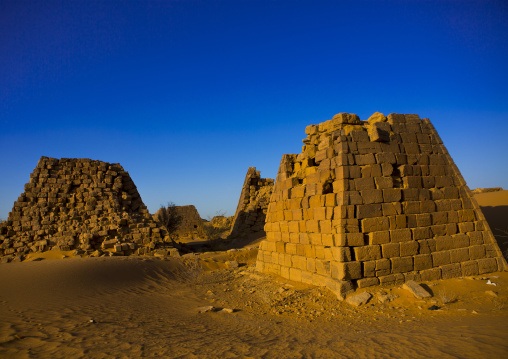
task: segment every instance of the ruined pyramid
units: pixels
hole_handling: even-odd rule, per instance
[[[482,274],[506,269],[506,263],[479,207],[431,122],[416,115],[391,114],[386,117],[377,112],[366,121],[361,121],[355,114],[339,113],[331,120],[307,127],[302,153],[283,155],[268,208],[265,227],[267,238],[261,243],[257,261],[257,270],[274,273],[291,280],[329,287],[341,298],[358,288],[379,285],[399,284],[409,280],[425,281]]]
[[[22,193],[16,202],[6,221],[0,227],[0,256],[4,256],[4,262],[16,258],[20,261],[26,254],[54,249],[64,250],[79,249],[85,251],[109,248],[117,254],[147,253],[165,238],[164,229],[153,220],[142,200],[130,176],[120,165],[87,159],[60,159],[41,157]]]
[[[255,167],[249,167],[245,179],[240,196],[236,212],[234,216],[232,228],[229,238],[234,239],[240,239],[245,238],[254,240],[265,236],[264,227],[268,204],[273,188],[274,179],[262,178],[259,170],[257,172]]]

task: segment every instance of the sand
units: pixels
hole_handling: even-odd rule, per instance
[[[365,306],[354,307],[339,299],[326,289],[291,282],[282,278],[254,272],[257,248],[245,248],[233,251],[211,252],[177,258],[134,257],[72,258],[72,252],[54,252],[20,263],[0,264],[0,358],[317,358],[507,358],[508,349],[508,272],[497,273],[469,278],[461,278],[425,283],[433,297],[419,300],[399,286],[364,288],[374,296]],[[483,208],[492,207],[497,214],[505,205],[506,191],[475,195]],[[199,313],[198,307],[213,306],[218,311]],[[381,296],[393,299],[382,303]],[[440,310],[428,310],[434,305]]]
[[[435,297],[420,301],[399,287],[369,289],[375,297],[365,306],[355,308],[339,300],[326,289],[290,282],[281,278],[257,273],[253,269],[253,249],[230,253],[208,254],[196,259],[165,259],[130,257],[80,258],[4,264],[0,265],[0,316],[0,356],[7,358],[118,358],[152,357],[173,358],[332,358],[341,357],[418,358],[429,357],[452,358],[505,357],[508,352],[508,315],[506,299],[508,292],[508,273],[499,273],[474,279],[454,279],[428,284]],[[198,313],[198,307],[209,306],[234,309],[234,313],[219,312]],[[399,297],[388,303],[380,304],[375,295],[381,291]],[[226,261],[240,259],[242,267],[227,269]],[[447,304],[441,302],[445,295],[454,302]],[[440,311],[427,310],[432,305],[440,306]],[[488,279],[497,284],[495,287],[487,284]]]

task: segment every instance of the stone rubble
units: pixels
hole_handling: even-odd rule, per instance
[[[117,255],[140,254],[151,254],[155,248],[168,239],[166,231],[154,221],[149,213],[128,173],[120,165],[87,159],[53,158],[41,157],[28,182],[25,186],[25,190],[14,204],[7,220],[0,224],[0,254],[2,262],[21,261],[27,254],[53,250],[67,251],[77,249],[95,255],[100,251],[108,251]]]

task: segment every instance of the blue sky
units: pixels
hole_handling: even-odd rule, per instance
[[[90,158],[120,164],[129,172],[151,213],[170,200],[178,205],[194,204],[204,219],[222,210],[234,215],[247,167],[255,165],[264,177],[274,178],[283,153],[300,153],[305,126],[329,120],[337,112],[357,113],[364,120],[374,112],[416,113],[431,119],[470,187],[508,187],[508,31],[508,3],[504,1],[165,1],[44,1],[2,0],[0,10],[0,218],[6,218],[41,156]]]

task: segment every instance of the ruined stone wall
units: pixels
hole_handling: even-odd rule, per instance
[[[176,209],[179,217],[183,218],[182,219],[175,233],[180,237],[194,240],[199,239],[205,239],[205,236],[202,223],[203,221],[194,205],[187,205],[185,206],[177,206]]]
[[[283,156],[268,209],[265,228],[268,240],[261,242],[257,263],[257,270],[275,273],[289,279],[328,287],[342,297],[356,288],[378,285],[398,284],[410,279],[424,281],[481,274],[505,269],[506,264],[478,205],[430,121],[415,115],[392,114],[387,117],[377,112],[366,121],[360,121],[357,115],[342,113],[321,124],[308,126],[305,131],[307,135],[301,154]]]
[[[14,204],[8,218],[0,228],[0,255],[19,259],[28,253],[56,249],[64,250],[79,249],[86,251],[102,248],[111,248],[119,254],[136,252],[142,254],[164,238],[164,231],[151,218],[130,176],[120,165],[87,159],[60,159],[41,157],[29,180],[25,186],[25,190]]]
[[[269,201],[273,189],[274,179],[261,178],[260,171],[256,171],[256,167],[250,167],[247,172],[234,218],[231,233],[228,238],[235,239],[243,238],[256,239],[265,236],[264,228],[266,215]]]
[[[175,206],[171,209],[176,212],[176,219],[178,223],[177,227],[171,235],[178,238],[175,240],[191,240],[206,239],[206,235],[203,228],[203,221],[194,205],[187,205],[183,206]],[[154,219],[157,221],[160,209],[154,216]]]

